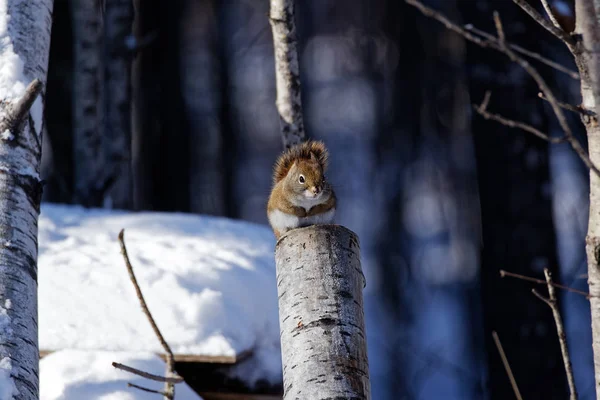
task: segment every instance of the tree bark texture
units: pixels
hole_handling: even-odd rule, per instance
[[[272,29],[274,50],[277,94],[276,104],[280,117],[284,146],[288,148],[304,140],[305,134],[302,112],[301,91],[298,57],[294,0],[270,0],[270,21]]]
[[[73,116],[73,140],[74,182],[74,202],[87,206],[101,206],[103,194],[102,182],[105,175],[105,165],[103,143],[103,121],[104,117],[103,88],[103,39],[104,35],[103,28],[101,0],[80,0],[71,2],[73,33],[73,50],[74,55],[73,70],[73,96],[72,100]]]
[[[596,397],[600,400],[600,178],[592,171],[590,171],[590,193],[588,230],[586,240],[586,250],[588,266],[588,281],[590,297],[590,301],[592,328],[592,338],[596,387]],[[588,119],[584,122],[588,139],[588,149],[591,161],[596,165],[600,165],[600,127],[597,120]],[[587,108],[590,103],[586,103],[586,98],[590,99],[594,97],[588,93],[586,94],[584,88],[586,85],[583,75],[581,84],[582,90],[583,106]]]
[[[600,30],[598,19],[592,0],[577,0],[575,5],[576,13],[576,33],[581,34],[581,39],[572,50],[580,73],[580,79],[582,102],[584,108],[595,111],[599,116],[600,106],[600,80],[598,76],[600,69],[600,53],[591,51],[600,48]],[[600,400],[600,177],[590,170],[590,193],[588,230],[586,240],[586,250],[588,266],[588,283],[589,287],[592,329],[592,342],[594,359],[596,398]],[[583,116],[582,119],[585,126],[588,140],[588,151],[591,160],[596,166],[600,165],[600,127],[597,118]]]
[[[577,0],[576,5],[576,31],[582,35],[580,43],[581,47],[580,52],[575,54],[575,58],[579,58],[577,64],[580,70],[583,102],[584,106],[600,115],[600,83],[597,78],[600,74],[600,9],[596,9],[594,3],[599,6],[600,2],[593,0]]]
[[[37,225],[42,188],[39,172],[40,167],[43,102],[39,96],[31,109],[31,114],[26,113],[22,123],[14,124],[7,123],[7,118],[14,114],[14,107],[23,94],[28,83],[36,78],[45,83],[47,72],[53,4],[52,0],[9,0],[0,3],[0,40],[3,44],[0,48],[0,58],[2,65],[0,72],[0,114],[2,129],[0,133],[0,365],[9,371],[13,381],[12,398],[20,400],[33,400],[39,398],[38,369],[39,365],[37,311]],[[41,90],[42,83],[38,83],[37,90]]]
[[[317,225],[290,231],[279,240],[276,249],[276,262],[284,388],[284,399],[325,399],[334,398],[357,399],[370,399],[370,386],[364,322],[363,291],[365,279],[361,268],[359,242],[354,233],[343,227],[335,225]]]
[[[110,182],[111,184],[106,193],[104,201],[105,206],[123,209],[130,209],[133,205],[133,187],[131,165],[131,69],[132,40],[133,8],[132,0],[105,0],[105,21],[104,25],[105,39],[105,58],[106,62],[104,70],[105,98],[105,124],[104,137],[106,141],[106,170],[107,177],[104,183]]]

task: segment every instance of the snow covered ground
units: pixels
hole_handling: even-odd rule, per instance
[[[133,267],[149,307],[163,334],[176,354],[231,356],[250,350],[254,357],[241,363],[234,373],[250,384],[261,378],[274,383],[281,381],[281,368],[274,259],[273,254],[275,239],[266,226],[219,218],[182,214],[86,210],[80,207],[43,204],[39,224],[39,321],[41,350],[66,350],[51,355],[41,361],[42,400],[95,399],[146,399],[145,395],[123,387],[124,379],[134,379],[132,375],[113,370],[111,357],[121,357],[163,371],[162,360],[149,357],[147,353],[160,353],[162,349],[141,310],[121,256],[117,236],[121,228],[125,228],[125,240]],[[83,395],[79,388],[89,388],[90,394]]]
[[[113,361],[121,363],[157,375],[164,375],[165,363],[158,357],[151,353],[103,352],[68,350],[63,350],[49,355],[42,360],[40,366],[41,371],[40,380],[40,396],[42,400],[157,400],[163,398],[156,394],[142,391],[138,389],[127,387],[128,382],[154,390],[163,390],[163,384],[145,379],[111,367]],[[197,400],[201,399],[186,383],[176,384],[176,400]]]

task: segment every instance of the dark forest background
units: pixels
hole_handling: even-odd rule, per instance
[[[508,399],[515,398],[490,333],[497,330],[524,399],[567,399],[566,380],[551,310],[532,295],[530,283],[499,278],[500,269],[543,279],[543,268],[549,268],[558,282],[587,291],[584,240],[587,227],[588,172],[567,144],[551,145],[531,135],[485,120],[470,108],[481,101],[486,90],[493,90],[490,109],[510,118],[527,121],[548,133],[560,130],[547,104],[538,98],[534,82],[501,54],[473,46],[400,0],[305,0],[296,2],[305,126],[310,137],[324,140],[331,152],[330,178],[340,199],[337,221],[359,234],[366,277],[366,316],[373,399]],[[56,0],[46,98],[46,129],[43,161],[44,201],[141,210],[174,211],[222,216],[267,224],[265,208],[271,184],[270,169],[282,146],[276,107],[273,50],[267,0],[134,0],[124,22],[132,31],[117,33],[117,39],[135,45],[104,47],[104,55],[131,64],[129,97],[116,107],[132,119],[101,137],[99,129],[82,127],[77,113],[93,125],[105,115],[86,105],[81,96],[94,103],[100,86],[86,86],[78,77],[94,68],[85,52],[98,44],[93,41],[94,23],[78,17],[77,9],[101,0]],[[566,48],[508,0],[431,0],[424,2],[454,19],[494,33],[492,12],[497,9],[503,18],[507,39],[574,69]],[[559,292],[580,399],[595,399],[588,301],[575,293]],[[562,101],[579,104],[578,82],[565,74],[542,65],[538,67]],[[552,2],[564,25],[573,24],[572,0]],[[572,129],[585,141],[578,115],[570,115]],[[539,0],[529,1],[541,11]]]

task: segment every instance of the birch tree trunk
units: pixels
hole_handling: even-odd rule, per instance
[[[581,34],[582,38],[577,44],[579,48],[573,51],[580,74],[582,106],[587,109],[596,111],[596,115],[600,115],[600,58],[600,54],[597,50],[600,46],[600,34],[599,19],[592,0],[576,0],[576,33]],[[593,346],[596,388],[596,397],[600,400],[600,177],[590,170],[590,194],[588,230],[586,241],[586,248],[588,267],[588,281],[590,296]],[[585,126],[588,140],[588,150],[591,161],[596,165],[600,165],[600,126],[597,118],[583,116],[582,119]]]
[[[277,284],[278,288],[280,331],[283,367],[284,399],[370,399],[370,386],[364,322],[363,295],[362,291],[365,284],[360,262],[360,252],[358,240],[354,233],[343,227],[334,225],[317,225],[290,231],[279,240],[276,249]]]
[[[105,95],[105,124],[104,137],[106,141],[106,166],[108,178],[112,184],[108,189],[104,200],[105,206],[123,209],[131,209],[133,205],[133,187],[131,161],[131,66],[133,13],[133,7],[132,0],[105,0],[105,64],[104,73]]]
[[[288,148],[304,140],[305,134],[302,112],[301,91],[297,50],[297,41],[294,0],[270,0],[270,21],[272,29],[274,49],[277,95],[276,104],[280,118],[284,147]]]
[[[98,207],[102,205],[103,195],[102,181],[105,174],[105,164],[103,146],[103,112],[104,108],[103,97],[104,88],[103,81],[103,37],[102,8],[101,0],[80,0],[71,2],[71,9],[73,29],[74,54],[73,77],[73,98],[72,102],[73,116],[74,203]]]
[[[0,228],[0,380],[5,377],[0,393],[9,393],[9,399],[30,400],[39,398],[38,368],[39,364],[37,313],[37,225],[42,188],[39,173],[40,166],[43,102],[40,97],[33,103],[46,79],[52,18],[53,0],[9,0],[0,2],[0,39],[3,44],[0,48],[0,96],[4,101],[0,102]],[[25,90],[26,85],[35,78],[39,78]]]

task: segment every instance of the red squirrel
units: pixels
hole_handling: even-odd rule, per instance
[[[328,164],[328,152],[324,144],[319,141],[307,141],[296,145],[283,152],[276,161],[273,174],[273,187],[268,201],[267,212],[269,221],[277,240],[286,232],[295,228],[318,224],[329,224],[333,222],[336,206],[336,197],[333,189],[326,179],[324,174]]]

